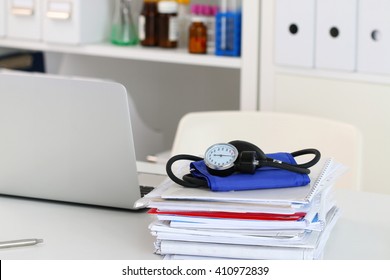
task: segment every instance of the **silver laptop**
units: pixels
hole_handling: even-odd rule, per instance
[[[53,200],[130,209],[141,208],[142,204],[134,205],[143,195],[138,177],[131,124],[126,90],[121,84],[97,80],[88,80],[47,76],[0,73],[0,194]],[[164,179],[162,175],[149,180],[155,184]]]

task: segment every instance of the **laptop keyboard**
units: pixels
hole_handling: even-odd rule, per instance
[[[141,197],[143,197],[150,192],[161,183],[163,182],[166,177],[166,175],[155,174],[147,173],[138,173],[138,178],[140,190]]]
[[[141,197],[143,197],[147,194],[151,192],[154,188],[155,187],[149,186],[140,186],[140,189]]]

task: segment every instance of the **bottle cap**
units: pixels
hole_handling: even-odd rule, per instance
[[[207,5],[201,5],[200,10],[200,14],[206,16],[211,16],[211,6]]]
[[[207,21],[205,17],[201,16],[195,16],[191,17],[191,22],[200,22],[205,23]]]
[[[191,14],[196,15],[200,14],[200,5],[198,4],[192,4],[190,10],[191,10]]]
[[[219,12],[219,8],[216,4],[215,6],[211,6],[211,15],[214,16]]]
[[[161,13],[166,13],[164,14],[171,13],[176,13],[178,9],[178,5],[177,2],[171,1],[162,1],[158,2],[158,12]]]

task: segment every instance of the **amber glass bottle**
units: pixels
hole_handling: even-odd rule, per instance
[[[139,17],[139,38],[141,46],[158,46],[158,36],[157,32],[158,24],[158,13],[157,4],[158,0],[144,0],[144,1],[141,13]]]
[[[192,22],[189,28],[189,36],[188,49],[189,53],[198,54],[206,54],[207,52],[207,28],[202,17],[192,17]]]
[[[158,4],[159,19],[158,24],[159,42],[159,46],[163,48],[177,48],[178,44],[178,25],[177,18],[178,20],[177,14],[178,6],[177,2],[169,1],[159,1]]]

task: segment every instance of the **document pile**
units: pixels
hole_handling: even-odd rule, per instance
[[[326,159],[321,161],[312,168],[310,176],[311,181],[309,185],[301,187],[269,189],[228,192],[213,192],[207,189],[197,188],[184,188],[168,180],[148,195],[150,209],[149,213],[156,216],[156,220],[150,224],[151,233],[156,237],[155,246],[155,253],[164,255],[166,259],[208,259],[212,258],[249,259],[318,259],[322,257],[325,244],[339,215],[339,210],[334,199],[332,188],[335,181],[344,170],[343,166],[332,159]]]

